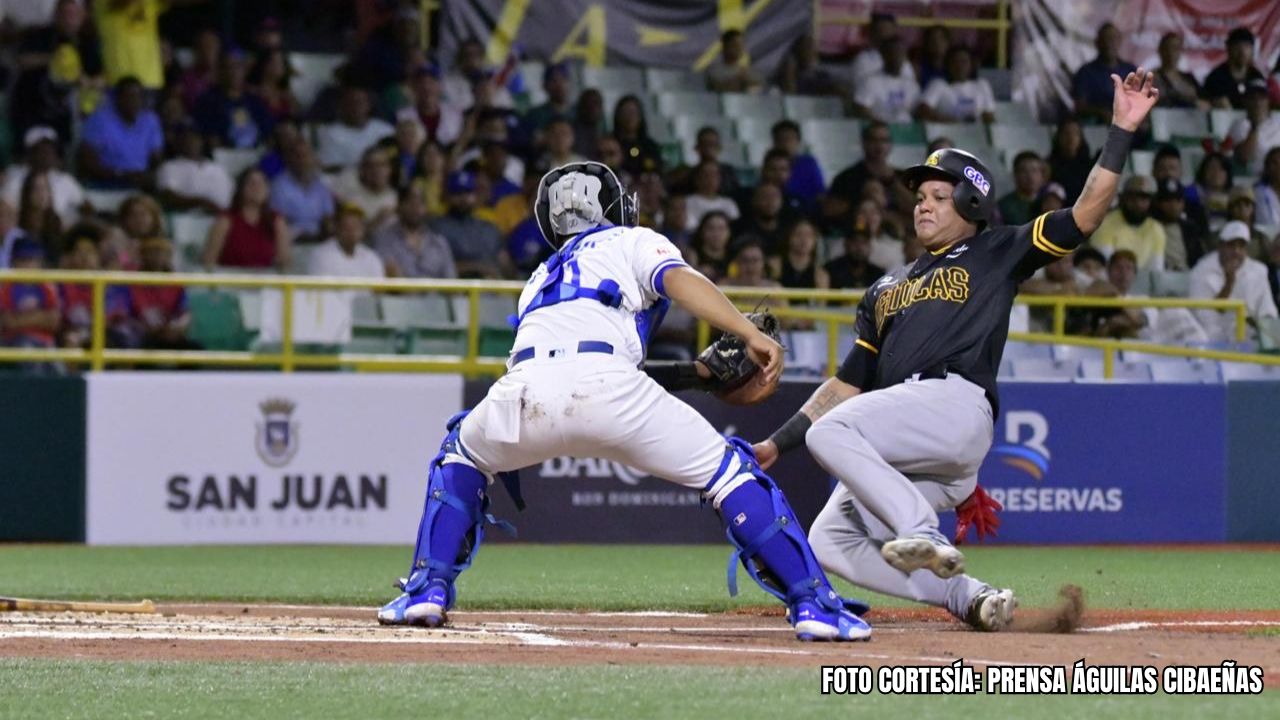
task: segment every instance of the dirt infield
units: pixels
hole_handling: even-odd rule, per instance
[[[1083,657],[1091,664],[1154,665],[1216,665],[1227,659],[1264,668],[1268,686],[1280,682],[1280,640],[1259,631],[1280,628],[1280,611],[1198,612],[1146,611],[1089,611],[1079,631],[1069,634],[1018,632],[978,634],[934,610],[885,610],[868,615],[875,632],[872,642],[851,644],[796,643],[782,617],[772,610],[729,614],[546,612],[455,612],[451,628],[432,630],[378,626],[373,608],[226,604],[220,605],[162,605],[157,615],[117,615],[0,613],[0,656],[129,660],[286,660],[340,662],[444,662],[498,664],[684,664],[812,667],[827,664],[905,665],[946,664],[960,658],[979,666],[1010,664],[1069,664]]]

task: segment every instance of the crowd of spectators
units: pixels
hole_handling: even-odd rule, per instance
[[[813,36],[800,39],[772,78],[753,68],[740,31],[725,32],[719,55],[705,71],[706,87],[714,92],[786,92],[833,96],[862,124],[860,161],[826,178],[796,121],[778,121],[758,168],[734,167],[724,156],[725,140],[712,124],[697,131],[692,162],[676,162],[651,132],[645,101],[630,94],[605,107],[605,88],[577,87],[574,68],[556,63],[523,84],[541,83],[546,101],[532,106],[514,81],[517,63],[490,66],[482,42],[465,40],[454,57],[436,57],[419,46],[416,6],[408,5],[354,49],[308,106],[295,98],[289,49],[279,25],[268,18],[242,46],[209,28],[198,29],[189,48],[173,49],[158,33],[159,0],[106,0],[86,9],[83,0],[32,0],[48,7],[47,20],[5,30],[18,41],[9,113],[22,160],[4,169],[0,207],[0,267],[170,271],[175,263],[165,214],[200,212],[212,218],[202,249],[192,259],[204,268],[370,277],[522,279],[550,254],[529,214],[540,176],[552,167],[583,159],[605,161],[638,196],[642,223],[668,235],[696,267],[717,283],[789,288],[863,288],[921,254],[910,220],[914,199],[890,161],[897,122],[991,122],[997,105],[991,85],[976,73],[981,61],[942,26],[927,29],[911,48],[892,16],[874,15],[865,47],[841,70],[819,60]],[[1171,34],[1161,42],[1157,78],[1164,106],[1244,109],[1227,142],[1202,157],[1192,184],[1182,185],[1182,153],[1176,145],[1157,146],[1152,175],[1129,177],[1115,209],[1085,249],[1029,280],[1025,292],[1122,295],[1150,293],[1151,278],[1165,271],[1189,272],[1191,296],[1248,298],[1254,317],[1274,316],[1280,261],[1280,121],[1271,109],[1280,98],[1276,72],[1267,77],[1255,66],[1253,34],[1241,27],[1227,38],[1228,59],[1201,80],[1178,69],[1182,38]],[[1097,33],[1097,56],[1074,73],[1074,106],[1057,125],[1048,157],[1024,150],[1011,159],[1012,187],[1000,189],[998,223],[1026,223],[1042,212],[1070,205],[1080,192],[1095,157],[1083,127],[1109,118],[1112,73],[1133,69],[1119,54],[1120,32],[1108,24]],[[88,338],[84,288],[10,284],[0,287],[0,320],[6,345],[83,346]],[[187,298],[177,289],[112,292],[108,309],[111,344],[128,347],[186,347]],[[1098,315],[1076,324],[1079,332],[1132,336],[1154,323]],[[95,211],[86,193],[105,190],[129,193],[114,215]],[[233,176],[214,151],[250,152],[252,160]],[[1206,337],[1218,338],[1218,324],[1192,318]]]

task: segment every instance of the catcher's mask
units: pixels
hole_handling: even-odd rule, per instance
[[[977,157],[965,151],[953,149],[941,149],[930,154],[924,163],[903,170],[903,178],[908,188],[913,192],[924,182],[931,179],[941,179],[954,184],[952,198],[958,214],[967,221],[983,226],[990,223],[996,200],[995,190],[991,182],[991,173]]]
[[[551,170],[540,181],[534,207],[534,213],[541,234],[552,247],[558,249],[563,238],[572,236],[606,222],[620,226],[634,226],[637,221],[636,200],[634,195],[628,195],[614,172],[606,165],[596,162],[578,162],[564,165]]]

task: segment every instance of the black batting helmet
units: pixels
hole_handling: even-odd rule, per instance
[[[979,159],[967,152],[955,149],[941,149],[930,154],[923,164],[915,165],[903,171],[903,178],[908,188],[914,192],[925,180],[940,179],[955,183],[952,198],[959,215],[970,222],[988,225],[996,204],[996,198],[991,181],[991,173]]]

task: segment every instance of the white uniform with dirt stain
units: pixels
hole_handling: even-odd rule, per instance
[[[662,298],[660,275],[670,268],[686,266],[678,249],[668,239],[646,228],[616,227],[589,234],[573,247],[566,263],[566,278],[583,287],[598,287],[608,279],[617,282],[622,300],[617,308],[589,299],[561,302],[523,315],[547,276],[545,265],[533,274],[518,303],[522,318],[513,347],[513,354],[533,347],[534,357],[518,364],[508,363],[509,371],[491,387],[487,395],[461,423],[460,443],[476,467],[489,474],[527,467],[557,456],[596,457],[618,462],[699,491],[714,477],[725,454],[725,440],[703,416],[658,385],[640,369],[646,350],[641,336],[647,315]],[[613,353],[578,352],[579,342],[609,343]]]

